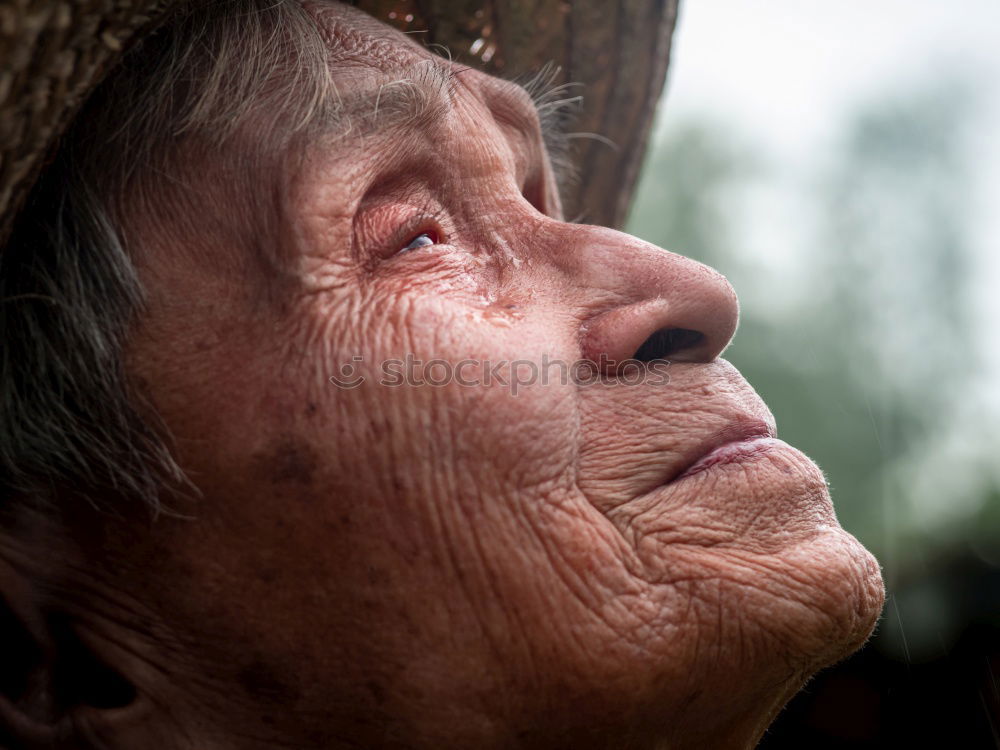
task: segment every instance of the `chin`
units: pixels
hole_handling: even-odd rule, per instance
[[[630,530],[638,560],[634,571],[660,603],[664,637],[654,645],[664,655],[662,681],[674,704],[685,709],[670,719],[692,731],[713,726],[729,739],[702,737],[703,747],[748,747],[758,738],[779,710],[815,672],[842,659],[863,645],[873,630],[883,607],[884,590],[879,567],[873,556],[837,522],[824,477],[818,467],[801,452],[770,437],[753,446],[703,461],[646,497],[620,522]],[[678,692],[677,684],[690,687]]]

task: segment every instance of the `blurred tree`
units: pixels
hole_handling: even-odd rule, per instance
[[[755,171],[755,161],[751,150],[733,140],[736,135],[729,129],[707,121],[684,122],[658,135],[651,146],[631,209],[628,225],[630,231],[651,241],[714,266],[723,265],[734,259],[732,235],[741,195]]]
[[[901,545],[926,521],[918,511],[933,510],[934,521],[945,521],[964,506],[948,494],[957,490],[953,479],[961,467],[947,464],[945,436],[955,428],[977,359],[967,303],[971,250],[968,231],[972,187],[969,174],[964,126],[972,110],[969,90],[957,82],[942,80],[876,100],[855,113],[819,185],[818,257],[815,266],[815,332],[845,383],[839,389],[854,423],[841,423],[841,438],[854,448],[823,455],[833,480],[848,490],[843,506],[856,532],[880,551],[890,580],[912,549],[914,562],[923,554],[921,545]]]

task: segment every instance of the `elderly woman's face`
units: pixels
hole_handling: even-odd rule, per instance
[[[805,677],[865,639],[881,606],[881,582],[875,561],[836,522],[822,474],[803,454],[773,438],[773,417],[751,388],[719,355],[736,328],[737,300],[723,276],[699,264],[608,229],[563,222],[534,107],[518,87],[432,57],[400,34],[346,7],[321,12],[350,126],[312,143],[285,196],[282,255],[292,283],[246,282],[256,272],[239,247],[209,241],[195,252],[159,242],[142,261],[150,308],[136,335],[130,361],[176,440],[181,461],[203,494],[186,519],[164,517],[136,538],[107,534],[105,550],[124,561],[115,584],[148,607],[169,637],[144,658],[163,662],[169,681],[152,669],[140,691],[165,701],[188,732],[326,748],[340,736],[362,746],[420,744],[436,747],[615,745],[738,746],[752,740]],[[619,364],[665,328],[683,332],[650,341],[643,366]]]

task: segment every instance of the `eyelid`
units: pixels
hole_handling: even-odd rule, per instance
[[[385,257],[391,257],[408,250],[410,245],[418,238],[425,235],[431,237],[434,245],[444,244],[445,234],[438,221],[434,218],[423,214],[401,225],[395,236],[400,238],[385,248]]]
[[[397,255],[409,242],[422,233],[432,234],[436,239],[435,245],[445,242],[450,235],[446,211],[435,202],[420,204],[390,202],[370,207],[359,212],[355,225],[355,237],[356,251],[359,262],[366,266],[389,259]]]

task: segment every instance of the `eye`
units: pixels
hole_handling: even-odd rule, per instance
[[[416,236],[407,244],[398,251],[404,253],[412,250],[437,244],[439,240],[435,232],[423,232]]]

